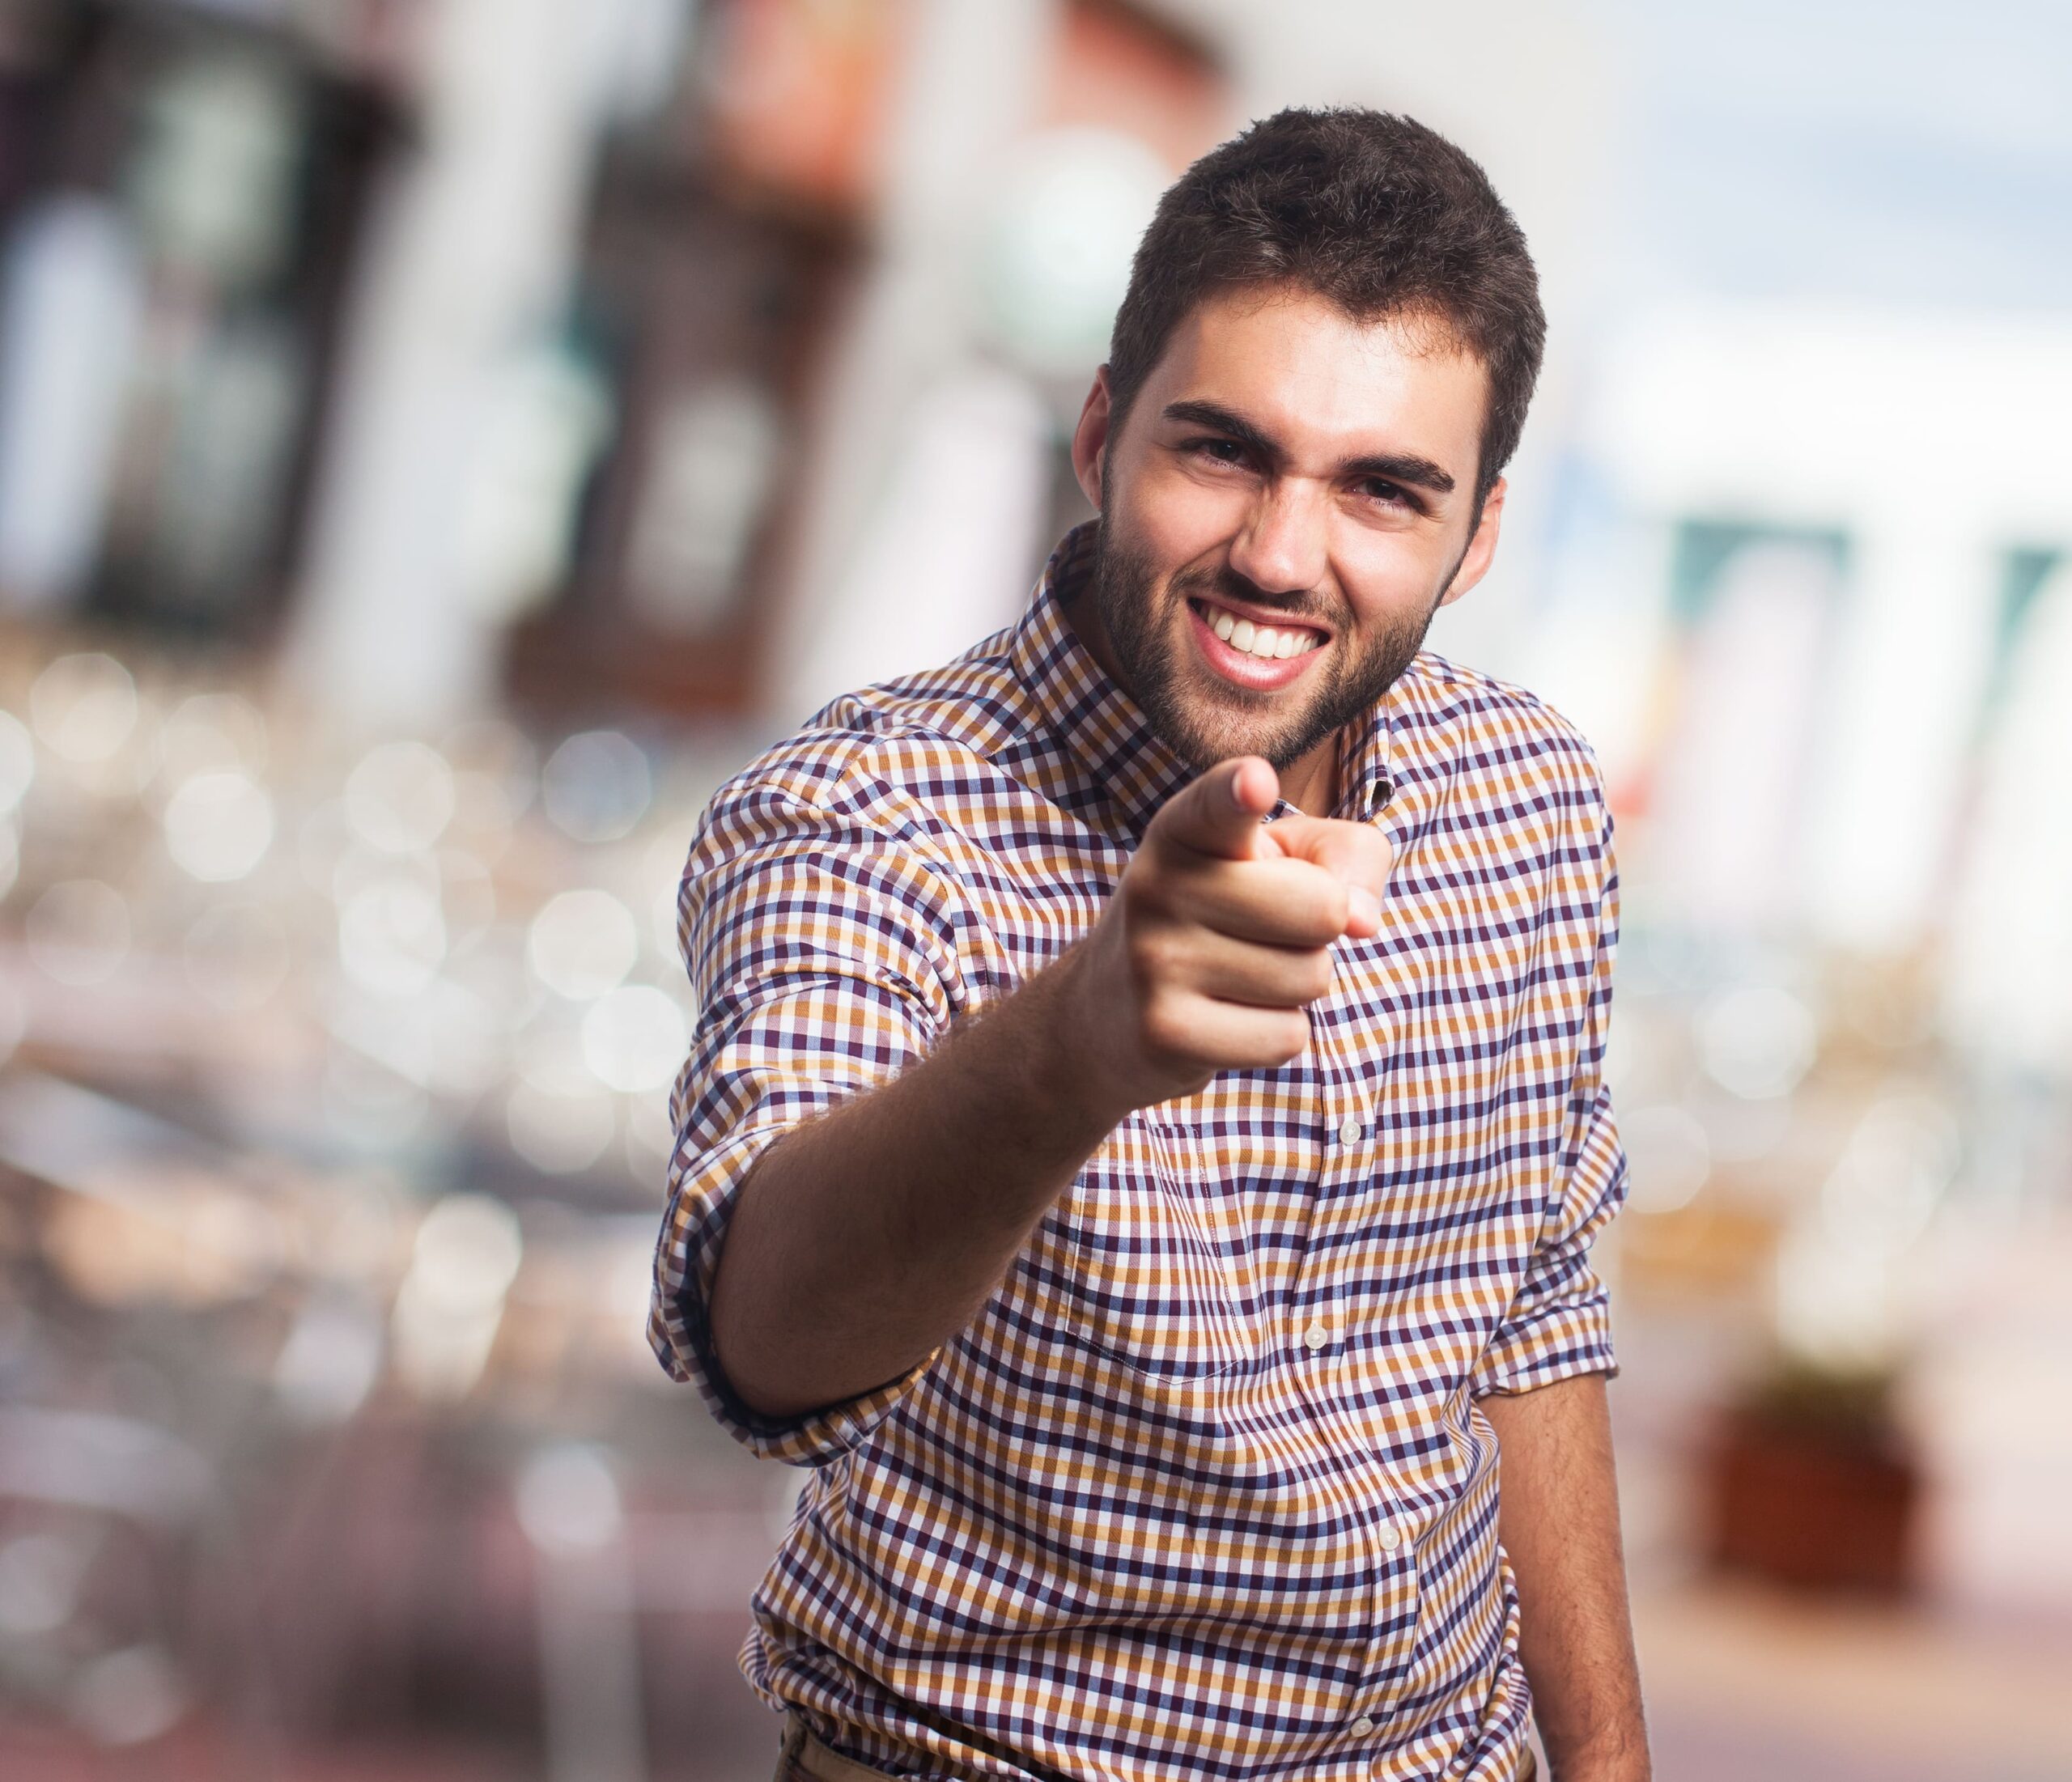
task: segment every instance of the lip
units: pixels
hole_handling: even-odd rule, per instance
[[[1219,639],[1191,600],[1187,608],[1195,646],[1210,668],[1222,678],[1239,686],[1258,691],[1275,691],[1287,687],[1302,676],[1328,646],[1328,642],[1293,657],[1264,660],[1237,650]],[[1255,624],[1274,624],[1273,618],[1255,618]],[[1249,617],[1241,609],[1232,607],[1226,609]]]

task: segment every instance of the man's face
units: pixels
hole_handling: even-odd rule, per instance
[[[1334,732],[1374,705],[1416,655],[1436,607],[1465,592],[1484,572],[1495,543],[1504,486],[1497,484],[1477,522],[1473,499],[1488,384],[1480,362],[1452,348],[1443,330],[1399,320],[1357,323],[1314,294],[1280,289],[1234,292],[1203,303],[1178,327],[1118,431],[1110,433],[1105,373],[1089,397],[1073,447],[1081,483],[1102,511],[1100,557],[1091,582],[1086,642],[1130,691],[1168,745],[1198,768],[1240,753],[1261,753],[1282,771],[1316,772]]]

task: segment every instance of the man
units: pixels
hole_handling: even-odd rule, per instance
[[[1528,1776],[1531,1708],[1561,1782],[1626,1782],[1649,1773],[1624,1593],[1603,1385],[1616,1367],[1590,1241],[1623,1199],[1624,1168],[1600,1075],[1617,914],[1609,818],[1587,745],[1531,695],[1420,652],[1429,618],[1487,571],[1544,331],[1531,261],[1475,163],[1421,125],[1373,112],[1289,111],[1199,161],[1161,202],[1076,431],[1073,464],[1100,516],[1060,545],[1023,620],[945,668],[839,700],[722,789],[705,814],[683,883],[683,935],[702,1015],[675,1106],[679,1132],[652,1328],[660,1355],[753,1452],[814,1469],[754,1608],[742,1670],[788,1720],[779,1777],[1508,1778]]]

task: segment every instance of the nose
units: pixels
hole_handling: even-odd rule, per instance
[[[1230,548],[1230,566],[1266,593],[1299,593],[1314,588],[1323,581],[1327,556],[1325,506],[1320,493],[1310,489],[1304,478],[1276,478],[1265,484]]]

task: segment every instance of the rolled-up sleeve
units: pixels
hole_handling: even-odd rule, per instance
[[[926,1373],[940,1347],[902,1375],[856,1398],[791,1417],[765,1417],[743,1402],[719,1365],[708,1311],[725,1235],[746,1177],[768,1144],[848,1097],[885,1081],[924,1054],[957,1014],[954,960],[940,879],[922,856],[850,808],[828,808],[766,787],[724,791],[707,814],[691,851],[679,897],[679,932],[698,1009],[689,1055],[671,1100],[676,1142],[669,1168],[668,1203],[656,1253],[648,1335],[671,1377],[694,1384],[720,1425],[758,1456],[806,1466],[827,1464],[860,1443]]]
[[[1590,1259],[1593,1241],[1618,1211],[1626,1195],[1627,1166],[1602,1067],[1611,1010],[1611,979],[1619,932],[1619,885],[1610,813],[1594,780],[1586,801],[1593,819],[1579,851],[1591,868],[1581,880],[1590,908],[1581,957],[1584,997],[1558,1159],[1540,1233],[1518,1293],[1474,1373],[1473,1395],[1526,1393],[1573,1375],[1616,1373],[1607,1292]]]

